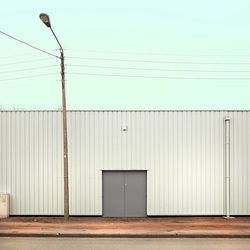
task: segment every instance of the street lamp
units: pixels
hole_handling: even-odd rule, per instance
[[[62,98],[63,118],[63,134],[64,154],[64,217],[67,221],[69,218],[69,195],[68,176],[68,151],[67,130],[67,121],[66,104],[65,83],[65,73],[64,68],[65,70],[64,63],[64,52],[62,47],[60,43],[51,26],[49,15],[45,13],[41,13],[39,16],[43,23],[50,29],[58,44],[60,48],[61,71],[62,92]]]

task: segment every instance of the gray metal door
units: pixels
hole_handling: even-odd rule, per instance
[[[146,217],[146,171],[103,171],[103,217]]]

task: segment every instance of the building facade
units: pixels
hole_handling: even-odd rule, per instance
[[[250,215],[250,110],[236,111],[68,111],[69,174],[70,198],[70,215],[95,216],[139,216],[224,215],[229,211],[231,215]],[[6,192],[10,194],[10,215],[63,215],[63,164],[62,111],[1,111],[0,113],[0,192]]]

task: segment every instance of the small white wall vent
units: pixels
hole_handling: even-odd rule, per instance
[[[121,129],[122,127],[122,131],[127,131],[128,130],[128,126],[126,125],[122,125]]]

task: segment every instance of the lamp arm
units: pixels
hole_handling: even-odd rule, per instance
[[[59,41],[52,28],[50,26],[50,29],[57,42],[60,47],[61,52],[63,52],[63,49]]]

